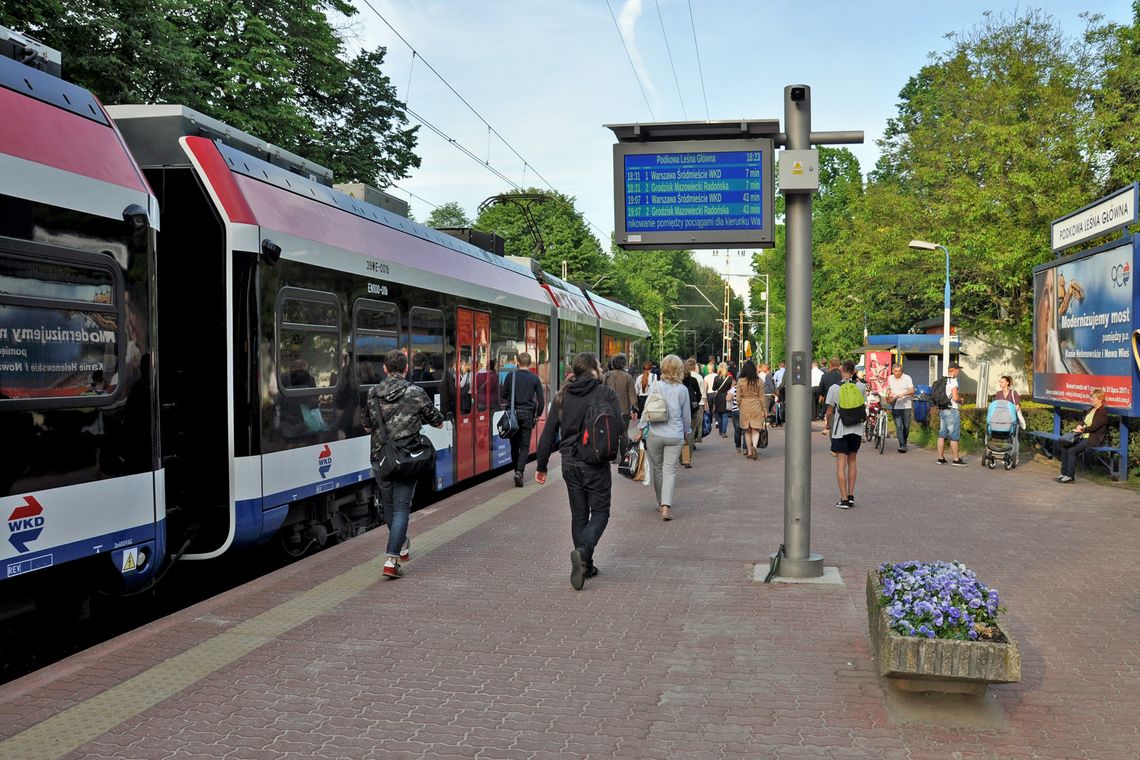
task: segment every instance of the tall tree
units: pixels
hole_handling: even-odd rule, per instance
[[[427,218],[425,224],[430,227],[437,228],[464,228],[471,227],[472,223],[459,203],[453,201],[445,203],[438,207],[434,208]]]
[[[1101,17],[1091,17],[1087,38],[1095,51],[1095,65],[1096,83],[1093,96],[1093,138],[1096,150],[1093,156],[1102,195],[1140,179],[1140,3],[1135,0],[1132,5],[1133,16],[1131,24],[1123,25],[1102,22]]]

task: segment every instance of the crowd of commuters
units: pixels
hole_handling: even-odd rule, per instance
[[[592,461],[580,452],[579,440],[601,407],[620,427],[622,448],[640,440],[658,517],[669,522],[677,511],[680,471],[691,466],[694,452],[715,429],[721,438],[728,438],[731,423],[735,452],[756,461],[767,444],[769,428],[785,423],[787,367],[748,360],[740,364],[667,355],[657,364],[646,360],[637,370],[619,353],[603,371],[595,353],[576,354],[559,394],[549,404],[529,354],[519,353],[515,366],[501,376],[489,368],[483,383],[494,390],[502,409],[513,408],[518,423],[510,442],[515,487],[523,487],[533,429],[545,413],[545,424],[538,443],[536,483],[545,484],[551,455],[558,451],[569,504],[571,542],[571,585],[577,590],[600,572],[593,559],[609,520],[612,483],[610,461]],[[372,433],[372,456],[385,523],[390,527],[383,576],[398,579],[411,551],[406,529],[416,482],[380,476],[380,453],[387,440],[419,435],[421,425],[441,426],[445,417],[410,375],[407,357],[398,350],[385,356],[385,377],[370,389],[364,414],[365,427]],[[865,434],[864,419],[850,412],[868,403],[868,388],[853,362],[832,358],[812,361],[810,373],[810,415],[819,421],[836,461],[837,508],[854,508],[859,452]],[[937,406],[937,464],[964,465],[960,447],[963,394],[959,384],[960,364],[949,362],[943,388],[923,399]],[[890,413],[899,454],[907,452],[919,389],[900,363],[893,364],[885,381],[877,374],[873,390]],[[1076,466],[1087,450],[1103,445],[1108,427],[1105,391],[1093,389],[1083,423],[1061,441],[1059,483],[1074,483]],[[1024,430],[1021,398],[1010,375],[1002,375],[994,399],[1011,403]],[[455,379],[462,389],[462,375],[473,376],[470,369],[461,365]],[[479,372],[474,372],[474,386],[479,388]],[[700,497],[691,493],[689,503]]]

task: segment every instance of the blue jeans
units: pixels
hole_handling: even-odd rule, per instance
[[[960,413],[958,409],[943,409],[939,410],[940,426],[938,437],[952,441],[959,441],[960,435]]]
[[[740,426],[740,415],[739,410],[731,412],[731,420],[733,427],[733,436],[735,448],[739,450],[741,449],[743,444],[742,437],[743,432]]]
[[[722,413],[717,414],[717,426],[719,433],[723,436],[727,435],[727,432],[731,416],[731,413],[726,411]]]
[[[374,475],[376,479],[385,524],[389,526],[389,535],[386,551],[387,557],[398,557],[406,539],[410,517],[410,513],[416,485],[415,481],[383,480],[377,474],[373,464]]]
[[[906,447],[911,426],[912,412],[911,408],[903,409],[892,409],[892,416],[895,424],[899,447]]]

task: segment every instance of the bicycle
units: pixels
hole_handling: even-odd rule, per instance
[[[886,410],[882,407],[878,395],[872,394],[868,396],[867,411],[864,428],[864,440],[871,443],[881,454],[885,451],[888,434],[887,417]]]

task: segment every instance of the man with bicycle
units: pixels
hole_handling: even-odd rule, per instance
[[[894,421],[898,443],[898,453],[906,453],[912,417],[913,398],[915,394],[915,387],[912,379],[909,375],[904,373],[901,363],[895,363],[892,368],[892,373],[887,382],[886,402],[892,405],[892,417]]]

